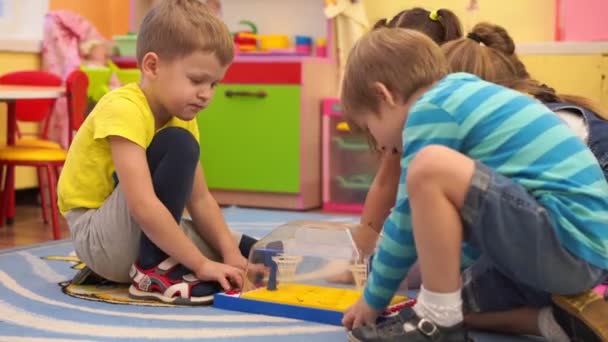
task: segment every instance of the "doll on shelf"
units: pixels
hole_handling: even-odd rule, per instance
[[[110,68],[110,63],[111,47],[106,41],[95,39],[91,39],[80,44],[81,66],[87,68]],[[122,85],[113,71],[108,85],[111,90]]]

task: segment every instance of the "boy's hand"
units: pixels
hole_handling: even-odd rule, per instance
[[[354,305],[350,307],[345,311],[344,316],[342,322],[345,327],[350,330],[357,328],[361,326],[370,326],[375,325],[376,319],[380,312],[372,308],[367,304],[362,296]]]
[[[354,278],[351,271],[347,269],[348,270],[345,270],[340,273],[330,276],[327,280],[328,282],[338,284],[346,284],[351,285],[349,284],[354,284]]]
[[[228,265],[216,262],[207,259],[198,270],[197,268],[195,275],[198,279],[208,281],[217,281],[226,292],[234,287],[240,288],[243,283],[243,272],[241,269]]]
[[[239,253],[236,253],[228,255],[224,258],[224,263],[242,270],[246,270],[248,262],[246,258],[244,257]]]

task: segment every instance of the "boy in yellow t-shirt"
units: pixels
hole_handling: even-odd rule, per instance
[[[218,205],[208,190],[199,160],[199,134],[195,115],[211,102],[217,82],[222,79],[233,58],[233,44],[227,27],[198,0],[165,0],[149,12],[143,20],[137,42],[137,59],[142,75],[141,84],[130,84],[115,90],[103,97],[79,130],[70,149],[58,186],[59,207],[68,222],[77,254],[93,272],[102,277],[116,282],[131,282],[130,295],[136,298],[157,299],[165,302],[194,305],[208,302],[216,292],[242,283],[243,271],[247,263],[245,257],[255,240],[246,236],[239,236],[237,241],[226,225]],[[181,219],[185,207],[193,219]]]

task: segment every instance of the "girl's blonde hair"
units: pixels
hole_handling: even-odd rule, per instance
[[[554,89],[531,78],[523,63],[516,54],[514,41],[505,29],[501,26],[488,23],[478,23],[465,38],[446,43],[442,48],[452,72],[468,72],[476,75],[488,81],[495,83],[529,94],[544,103],[555,102],[561,102],[570,103],[591,110],[604,119],[608,121],[608,111],[598,103],[582,96],[563,94],[557,93]]]
[[[509,84],[502,84],[505,86],[533,96],[543,103],[559,102],[572,104],[589,110],[593,112],[603,119],[608,121],[608,111],[601,105],[595,101],[578,95],[564,94],[557,93],[554,89],[533,79],[529,78],[521,80],[514,81]]]

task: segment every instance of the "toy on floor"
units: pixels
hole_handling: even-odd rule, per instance
[[[338,223],[299,221],[280,226],[254,245],[250,254],[245,284],[242,291],[234,291],[215,295],[214,306],[218,308],[299,319],[336,325],[340,325],[344,311],[358,300],[361,295],[367,279],[368,267],[367,261],[362,258],[353,241],[349,225]],[[385,314],[390,315],[407,305],[414,303],[406,297],[398,295],[394,298]],[[356,284],[336,284],[329,280],[342,272],[346,269],[351,269]]]

